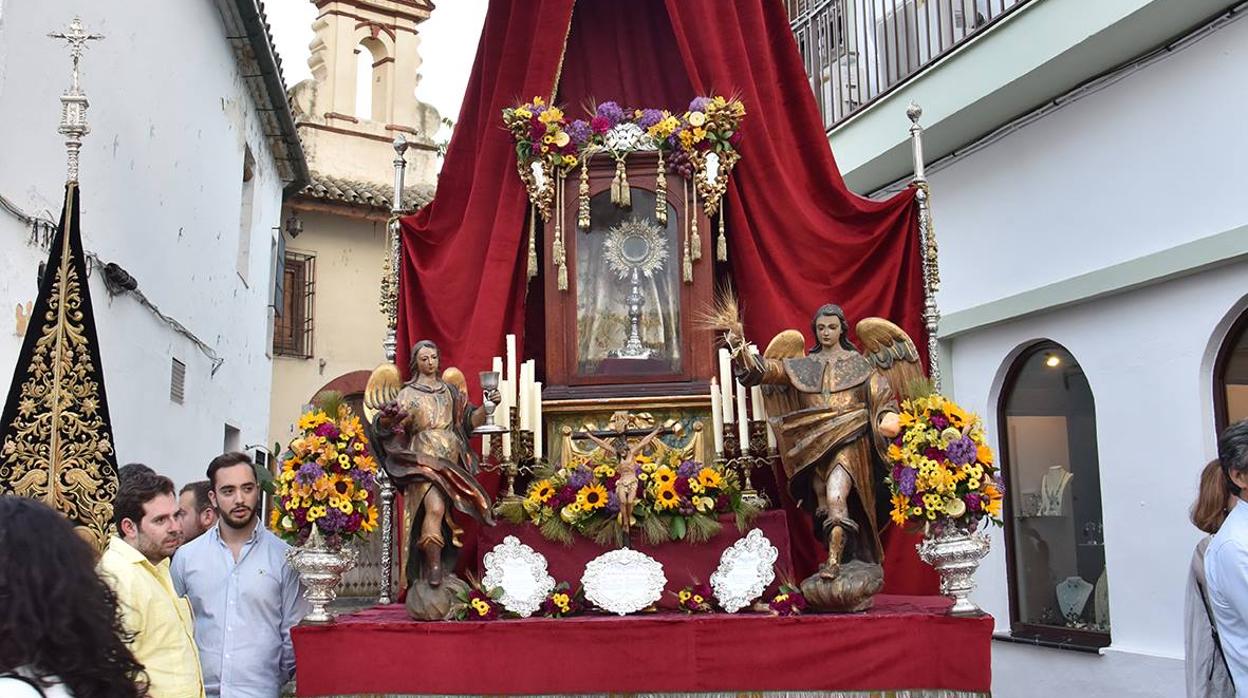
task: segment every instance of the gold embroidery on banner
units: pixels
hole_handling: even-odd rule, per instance
[[[29,330],[41,333],[29,358],[27,377],[21,386],[17,410],[0,452],[0,483],[17,495],[41,500],[80,525],[79,531],[102,551],[112,518],[112,502],[117,492],[116,479],[106,475],[113,447],[102,412],[102,390],[92,371],[91,352],[82,314],[82,282],[77,269],[72,265],[68,230],[63,238],[47,312],[36,327],[33,317]],[[66,200],[67,220],[75,193],[72,189]]]

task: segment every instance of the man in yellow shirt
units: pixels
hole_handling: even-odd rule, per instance
[[[149,694],[155,698],[203,698],[204,690],[197,648],[194,641],[191,609],[187,600],[177,595],[171,579],[169,559],[182,541],[180,527],[176,514],[178,507],[173,483],[167,478],[156,474],[139,474],[122,480],[114,506],[114,520],[121,536],[112,538],[98,565],[102,576],[114,589],[120,602],[132,652],[145,669],[150,685]]]

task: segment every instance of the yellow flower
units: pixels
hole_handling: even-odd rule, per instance
[[[957,428],[949,427],[940,432],[940,439],[943,445],[947,446],[952,443],[961,439],[961,433]]]
[[[688,601],[692,596],[692,592],[687,589],[681,589],[678,595],[680,601],[683,602]]]
[[[279,509],[275,507],[272,510],[270,515],[269,524],[270,529],[276,529],[279,523],[281,515]]]
[[[715,488],[721,486],[722,482],[722,477],[719,472],[709,467],[704,467],[698,472],[697,477],[698,482],[705,488]]]
[[[680,498],[673,485],[670,484],[659,488],[656,494],[656,507],[660,510],[664,510],[673,509],[678,507]]]
[[[296,473],[294,470],[284,470],[279,476],[279,480],[284,483],[289,483],[295,479]]]
[[[789,598],[789,594],[784,593],[777,595],[774,599],[775,602],[783,602]]]
[[[692,597],[693,602],[696,604],[702,604],[704,601],[704,597],[699,594],[694,594]]]
[[[325,516],[327,512],[326,507],[317,505],[310,507],[306,517],[308,522],[312,522]]]
[[[574,502],[562,508],[560,514],[561,518],[567,523],[571,523],[578,518],[582,511],[581,505],[577,502]]]
[[[340,502],[338,506],[338,510],[345,514],[349,515],[354,512],[354,507],[350,499],[345,499]]]
[[[692,478],[688,480],[688,482],[691,491],[695,494],[699,494],[703,492],[705,488],[696,478]]]
[[[572,155],[563,155],[563,162],[564,166],[569,167],[575,166],[577,161],[576,157]]]
[[[994,457],[992,449],[986,445],[981,445],[977,447],[977,461],[985,465],[992,465],[994,461]]]
[[[960,429],[969,423],[972,419],[964,410],[954,403],[947,403],[945,407],[944,411],[949,420],[951,425]]]
[[[702,141],[706,136],[707,131],[703,128],[693,128],[692,134],[693,142],[697,143]]]
[[[592,484],[581,488],[577,494],[576,502],[582,510],[589,512],[606,506],[608,498],[607,490],[601,484]]]
[[[349,456],[345,453],[340,453],[337,458],[338,463],[344,468],[349,468],[351,464],[351,460]]]
[[[535,96],[532,101],[532,104],[538,106],[544,106],[545,102],[543,98],[539,96]]]
[[[532,118],[532,112],[526,107],[518,107],[514,111],[515,116],[526,120]]]
[[[536,503],[544,503],[555,495],[555,490],[550,480],[542,480],[531,485],[529,493],[529,499]]]
[[[376,529],[378,520],[378,510],[374,507],[370,507],[368,510],[367,519],[362,522],[362,528],[367,532],[371,532]]]
[[[916,420],[914,415],[907,411],[904,411],[899,414],[899,423],[901,427],[905,428],[914,424]]]
[[[674,483],[676,479],[676,472],[665,466],[660,468],[659,468],[654,472],[653,479],[656,484],[661,487]]]
[[[978,479],[971,478],[967,482],[967,486],[970,491],[974,492],[980,489],[981,483]]]
[[[320,425],[330,421],[326,415],[320,411],[314,411],[306,414],[301,417],[297,424],[297,428],[302,431],[308,431],[316,429]]]
[[[593,471],[596,477],[604,479],[612,477],[616,474],[616,470],[609,464],[604,464],[596,467]]]
[[[703,112],[695,111],[696,112],[691,112],[687,115],[687,119],[690,125],[696,127],[700,127],[704,125],[706,121],[706,116]]]
[[[570,136],[566,131],[560,130],[555,134],[553,143],[557,146],[561,148],[566,146],[570,140]]]
[[[690,130],[686,129],[681,131],[679,137],[682,146],[686,151],[692,148],[694,141],[692,133]]]
[[[901,447],[896,444],[890,444],[887,450],[887,457],[890,461],[897,462],[902,460],[903,454]]]
[[[556,107],[550,107],[543,112],[539,117],[539,121],[546,124],[550,124],[562,120],[564,116],[562,110]]]

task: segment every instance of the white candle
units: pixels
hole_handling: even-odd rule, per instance
[[[532,405],[531,390],[533,379],[532,371],[533,367],[532,362],[526,361],[520,365],[520,376],[517,397],[519,428],[525,430],[531,430],[531,411]]]
[[[713,426],[713,442],[716,455],[722,455],[723,451],[723,417],[721,403],[721,394],[716,377],[712,377],[710,385],[710,395]]]
[[[510,421],[508,417],[511,400],[511,393],[509,381],[500,381],[500,390],[501,396],[500,403],[496,412],[496,422],[505,428],[510,429]],[[502,455],[504,459],[509,459],[511,452],[511,441],[509,432],[502,433]]]
[[[542,420],[542,383],[535,381],[531,393],[533,397],[533,407],[531,412],[533,421],[534,439],[534,455],[535,459],[540,459],[543,454],[543,444],[544,430]]]
[[[744,386],[738,386],[736,391],[737,405],[737,425],[740,442],[740,449],[743,454],[748,450],[748,437],[749,429],[747,411],[747,404],[746,391]]]
[[[517,379],[516,372],[517,368],[516,345],[516,337],[513,333],[506,335],[506,363],[507,371],[504,377],[510,388],[513,392],[517,387]],[[514,393],[511,393],[512,403],[514,403]]]
[[[734,422],[732,408],[733,401],[732,392],[734,380],[730,356],[727,348],[719,348],[719,387],[722,392],[721,399],[723,422],[728,423]]]
[[[761,387],[756,385],[751,387],[750,392],[751,398],[750,407],[753,418],[757,420],[765,420],[765,411]]]

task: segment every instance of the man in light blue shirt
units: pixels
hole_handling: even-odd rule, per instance
[[[207,698],[275,698],[294,672],[294,656],[290,630],[309,610],[298,575],[285,560],[289,546],[261,525],[257,510],[260,494],[253,462],[246,454],[234,452],[220,455],[209,464],[210,497],[218,513],[218,525],[176,551],[171,570],[176,591],[188,597],[194,611],[194,632],[200,655]]]
[[[1238,696],[1248,698],[1248,506],[1234,506],[1206,550],[1205,563],[1208,599],[1214,615],[1223,652]],[[1219,458],[1223,470],[1230,482],[1232,492],[1242,500],[1248,501],[1248,419],[1229,426],[1219,438]]]

